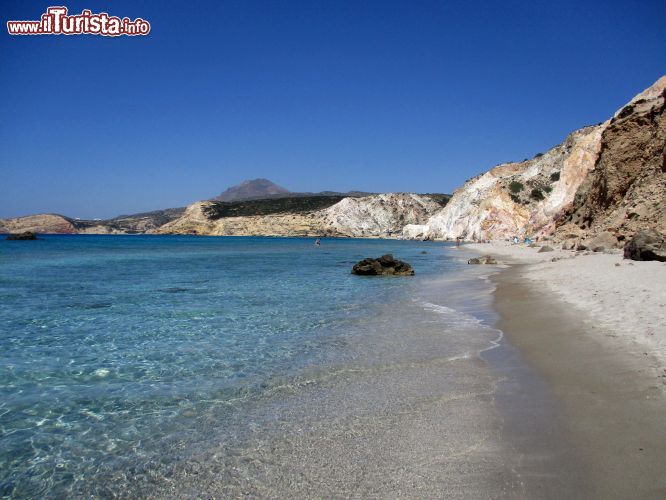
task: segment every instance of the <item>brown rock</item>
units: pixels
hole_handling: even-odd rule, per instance
[[[497,262],[492,256],[488,255],[478,258],[473,258],[468,260],[468,264],[476,264],[495,265],[498,263]]]
[[[617,237],[608,231],[603,231],[589,241],[588,247],[593,249],[594,252],[602,251],[607,248],[613,248],[617,246],[618,242]],[[601,250],[597,250],[598,247]]]
[[[666,262],[666,238],[654,230],[640,231],[624,246],[624,258],[627,259],[642,261],[649,261],[653,260]]]
[[[28,231],[29,232],[25,232],[16,234],[11,234],[6,237],[6,240],[38,240],[37,236],[33,233]]]
[[[361,275],[369,275],[374,276],[383,275],[406,276],[412,276],[415,274],[413,269],[410,264],[393,258],[390,253],[376,259],[367,258],[354,265],[352,269],[352,274]]]

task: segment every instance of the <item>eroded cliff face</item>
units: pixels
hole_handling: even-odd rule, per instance
[[[622,245],[638,230],[655,229],[662,234],[666,234],[666,77],[662,77],[651,87],[638,95],[624,107],[616,113],[602,134],[600,152],[594,169],[580,186],[571,207],[557,222],[555,237],[569,247],[578,245],[591,246],[598,244],[608,246]]]
[[[403,227],[410,224],[421,224],[427,221],[429,217],[441,208],[440,204],[427,197],[409,193],[390,193],[358,198],[346,198],[329,208],[322,211],[318,214],[323,226],[345,236],[360,237],[388,237],[402,234]]]
[[[158,234],[195,234],[252,236],[256,235],[275,236],[336,236],[359,237],[389,237],[402,234],[405,224],[423,223],[442,206],[428,197],[406,193],[391,193],[357,198],[346,198],[330,207],[320,210],[297,213],[283,213],[254,216],[232,217],[216,217],[217,210],[215,202],[208,201],[198,202],[188,207],[183,216],[153,231]]]
[[[432,217],[422,226],[406,226],[403,236],[413,238],[454,239],[495,239],[539,233],[547,233],[554,228],[554,219],[572,203],[577,189],[593,168],[600,149],[600,137],[607,123],[581,129],[569,135],[565,141],[544,154],[523,162],[502,164],[471,180],[455,192],[447,206]]]
[[[515,236],[552,237],[558,240],[593,238],[609,228],[619,235],[620,240],[641,227],[663,227],[664,223],[664,96],[665,76],[637,96],[611,119],[596,126],[587,127],[571,133],[562,144],[528,161],[500,165],[469,181],[456,192],[446,207],[433,216],[423,225],[406,225],[402,236],[409,238],[455,239],[503,239]]]

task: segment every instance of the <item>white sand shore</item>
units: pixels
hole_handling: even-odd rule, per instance
[[[551,252],[538,253],[538,248],[529,248],[524,245],[515,245],[505,242],[495,242],[487,244],[469,244],[464,247],[486,254],[493,255],[501,262],[527,264],[521,271],[521,275],[530,283],[536,293],[553,291],[574,308],[588,314],[580,314],[584,321],[593,321],[597,327],[594,331],[602,331],[608,337],[624,343],[624,348],[634,354],[647,357],[651,366],[663,377],[666,366],[666,262],[637,262],[623,259],[622,253],[582,253],[558,250]]]

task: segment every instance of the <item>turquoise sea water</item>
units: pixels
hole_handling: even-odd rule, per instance
[[[462,359],[493,345],[497,332],[483,326],[487,297],[482,280],[463,281],[459,273],[464,264],[440,243],[373,240],[325,239],[318,249],[312,239],[154,236],[46,236],[35,242],[0,241],[0,495],[26,497],[77,495],[128,495],[135,490],[147,495],[193,457],[216,445],[234,442],[239,450],[248,434],[272,433],[270,423],[290,403],[304,409],[303,401],[321,397],[322,391],[349,390],[360,378],[353,371],[380,373],[369,378],[376,382],[398,366]],[[369,278],[350,275],[354,262],[386,253],[410,262],[417,272],[414,278]],[[331,414],[320,401],[297,415],[291,408],[289,422],[319,422]],[[365,410],[374,415],[396,395],[373,388],[377,401]],[[354,396],[347,393],[337,404],[341,413]],[[460,381],[438,376],[453,389]],[[358,404],[347,412],[360,413]],[[312,384],[323,387],[315,395]]]

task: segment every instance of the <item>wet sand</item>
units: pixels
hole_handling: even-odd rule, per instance
[[[495,304],[500,317],[498,327],[503,330],[507,340],[517,349],[521,357],[541,375],[560,404],[555,410],[561,414],[560,422],[573,459],[580,464],[580,471],[585,477],[585,487],[578,492],[580,498],[649,498],[666,499],[666,402],[663,379],[640,356],[605,337],[602,326],[596,325],[583,313],[568,307],[551,292],[543,292],[544,287],[532,282],[525,273],[526,265],[517,265],[492,277],[497,285]]]

